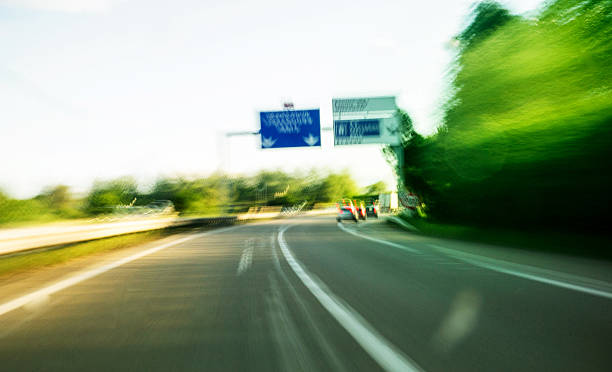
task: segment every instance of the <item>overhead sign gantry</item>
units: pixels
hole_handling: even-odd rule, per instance
[[[320,113],[319,109],[304,110],[290,110],[277,111],[260,112],[261,138],[261,148],[312,147],[321,147]]]
[[[386,96],[382,97],[338,98],[332,100],[332,105],[334,125],[334,145],[369,144],[387,144],[393,146],[400,145],[399,122],[397,115],[397,108],[394,96]]]

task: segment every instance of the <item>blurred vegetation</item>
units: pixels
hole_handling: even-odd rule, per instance
[[[61,219],[66,219],[83,217],[85,214],[81,207],[81,203],[73,198],[68,187],[64,185],[59,185],[54,187],[45,189],[42,193],[33,198],[25,200],[12,199],[7,195],[0,191],[0,224],[28,222],[46,222]]]
[[[85,210],[90,214],[99,214],[112,212],[112,208],[121,205],[128,205],[133,203],[138,194],[138,187],[136,181],[131,178],[121,178],[111,181],[99,181],[95,182],[92,189],[86,199],[85,206]]]
[[[410,232],[422,235],[489,244],[524,249],[567,254],[587,257],[612,259],[612,250],[608,249],[610,242],[609,237],[596,234],[577,232],[571,229],[553,231],[549,230],[532,230],[520,231],[516,229],[503,227],[483,227],[439,223],[404,212],[398,216],[419,230]]]
[[[384,192],[388,191],[388,188],[385,182],[381,181],[380,181],[366,187],[364,191],[366,195],[377,195]]]
[[[532,229],[575,229],[591,232],[608,232],[607,217],[611,203],[612,121],[612,42],[612,1],[557,0],[548,2],[538,15],[528,18],[512,15],[497,3],[485,2],[475,7],[471,23],[457,38],[457,55],[451,73],[451,94],[444,108],[443,124],[435,135],[425,138],[404,129],[405,184],[427,202],[428,214],[441,222]]]
[[[176,211],[185,215],[216,215],[246,212],[252,206],[281,206],[290,207],[298,205],[309,207],[317,203],[325,203],[334,202],[344,197],[351,197],[360,191],[349,172],[330,173],[313,170],[306,173],[297,173],[291,174],[280,171],[262,171],[252,176],[241,176],[231,177],[221,174],[214,174],[207,177],[195,178],[179,177],[158,179],[149,191],[142,192],[134,179],[129,177],[95,182],[87,195],[79,197],[74,196],[66,185],[59,185],[45,189],[39,196],[25,200],[12,199],[0,191],[0,225],[17,224],[31,222],[48,222],[62,219],[90,217],[104,215],[150,213],[148,206],[157,201],[168,200],[172,202]],[[385,183],[379,182],[366,187],[366,191],[375,193],[386,188]]]

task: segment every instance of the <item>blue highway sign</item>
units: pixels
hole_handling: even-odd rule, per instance
[[[313,109],[311,110],[295,110],[264,112],[260,112],[261,138],[261,148],[308,147],[321,146],[320,115],[319,109]]]
[[[366,143],[377,143],[381,135],[381,119],[359,119],[357,120],[334,120],[334,139],[335,145],[361,144]]]

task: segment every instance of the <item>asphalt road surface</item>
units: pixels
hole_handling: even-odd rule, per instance
[[[610,263],[428,238],[401,231],[379,221],[337,224],[333,216],[278,220],[170,237],[157,243],[92,257],[7,279],[0,283],[0,371],[156,370],[161,371],[374,371],[378,370],[475,371],[566,371],[611,370],[612,364],[612,267]]]

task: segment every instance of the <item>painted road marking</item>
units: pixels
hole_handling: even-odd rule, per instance
[[[15,299],[0,305],[0,316],[28,304],[41,298],[45,298],[55,293],[89,279],[125,264],[151,254],[202,236],[224,232],[233,229],[238,228],[243,226],[234,226],[196,234],[181,238],[146,250],[91,270],[79,274],[74,276]]]
[[[241,256],[237,270],[237,275],[239,276],[245,272],[251,266],[254,247],[254,240],[251,238],[244,242],[246,246]]]
[[[457,259],[475,266],[526,279],[581,292],[606,298],[612,299],[612,289],[605,290],[612,286],[608,283],[604,282],[568,274],[538,268],[531,266],[514,263],[509,262],[457,251],[439,246],[434,244],[428,244],[433,248]],[[548,278],[544,276],[546,274],[561,277],[566,277],[567,281]],[[580,282],[584,282],[592,286],[571,283],[569,281]],[[593,288],[593,286],[601,287],[601,289]]]
[[[348,233],[361,238],[376,242],[382,244],[390,246],[407,251],[411,253],[420,254],[421,252],[413,248],[405,246],[373,237],[361,234],[356,232],[351,229],[347,228],[340,222],[338,222],[338,227],[342,230]]]
[[[284,238],[284,232],[292,225],[288,225],[279,229],[278,242],[282,252],[286,260],[295,273],[321,304],[385,371],[422,371],[420,367],[381,335],[359,314],[347,304],[331,292],[328,287],[312,274],[308,273],[292,254]]]
[[[463,262],[479,267],[547,284],[563,288],[577,291],[610,299],[612,299],[612,287],[609,283],[568,274],[538,268],[475,255],[446,248],[433,244],[428,244],[433,248],[447,255],[455,258]],[[359,237],[394,247],[413,253],[421,253],[415,249],[380,239],[358,233],[349,228],[346,228],[342,223],[338,223],[339,228],[346,232]],[[544,275],[560,277],[565,277],[565,280],[552,279]]]

